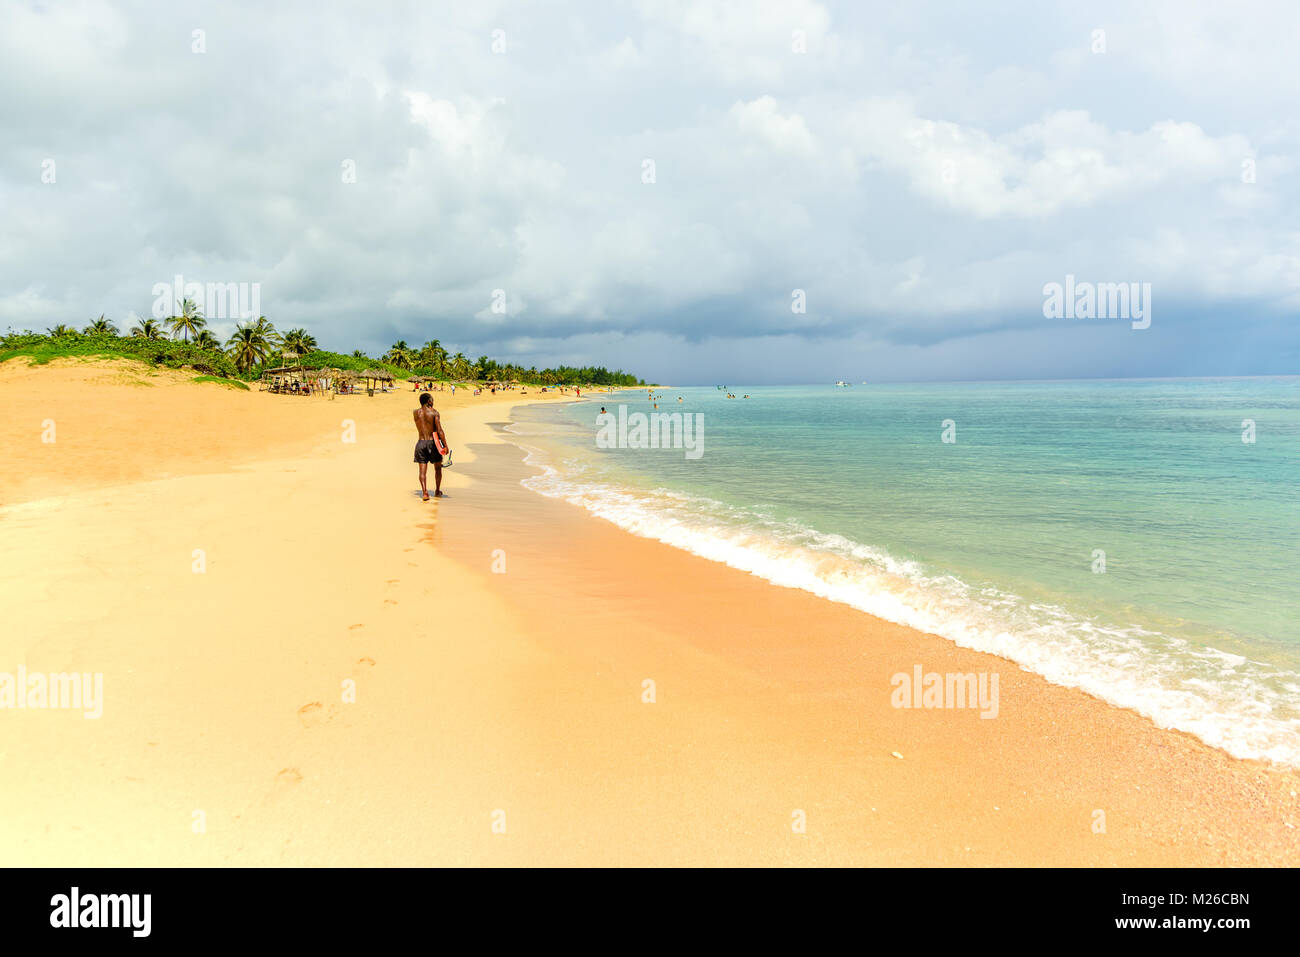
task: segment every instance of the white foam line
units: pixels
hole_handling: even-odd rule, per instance
[[[1185,641],[1134,627],[1116,628],[1073,616],[1057,606],[1027,603],[994,589],[976,589],[952,576],[929,576],[915,563],[899,560],[880,549],[799,526],[769,522],[724,504],[664,490],[641,494],[604,485],[567,482],[538,449],[527,447],[526,463],[544,470],[521,483],[545,496],[567,500],[633,533],[748,572],[780,586],[802,589],[891,621],[945,637],[958,645],[1007,658],[1059,685],[1079,689],[1145,715],[1161,727],[1187,731],[1234,756],[1300,767],[1300,718],[1293,689],[1300,686],[1300,675],[1211,649],[1192,649]]]

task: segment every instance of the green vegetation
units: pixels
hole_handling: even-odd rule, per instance
[[[408,378],[417,373],[386,362],[366,357],[362,354],[345,355],[317,349],[303,354],[299,360],[305,368],[315,368],[326,367],[359,372],[372,369],[376,369],[388,372],[398,379]]]
[[[116,325],[109,321],[102,315],[85,328],[84,332],[88,335],[113,336],[119,335],[119,331]]]
[[[227,343],[227,352],[241,373],[245,374],[257,367],[264,367],[272,364],[270,360],[275,356],[279,344],[273,325],[263,315],[254,322],[239,323]]]
[[[248,384],[237,379],[229,379],[206,375],[194,377],[193,381],[200,383],[216,383],[231,388],[235,388],[240,390],[249,391]]]
[[[109,334],[88,334],[71,331],[59,336],[48,336],[26,332],[0,336],[0,362],[19,356],[27,356],[36,364],[43,364],[57,358],[95,356],[113,358],[126,358],[173,368],[188,366],[202,373],[232,379],[236,374],[235,366],[223,352],[200,348],[197,344],[139,336],[122,337]]]
[[[471,361],[462,352],[451,356],[435,338],[418,349],[413,349],[403,339],[396,342],[384,356],[386,369],[405,376],[420,375],[438,379],[462,381],[501,380],[518,380],[525,383],[541,385],[590,385],[634,386],[645,385],[645,381],[620,370],[611,371],[603,367],[575,367],[563,366],[538,370],[535,366],[526,368],[510,363],[501,363],[486,356]]]
[[[142,320],[130,330],[130,337],[156,341],[168,338],[164,328],[157,320],[150,318]],[[62,338],[62,335],[54,335],[55,338]]]
[[[297,363],[308,369],[325,367],[356,371],[380,369],[400,379],[418,376],[451,381],[517,380],[526,384],[580,386],[639,386],[646,382],[628,373],[597,366],[579,368],[564,366],[539,370],[497,361],[486,356],[471,360],[462,353],[450,354],[436,338],[417,348],[400,339],[380,358],[372,358],[355,349],[350,355],[321,350],[308,330],[299,328],[280,334],[265,316],[238,325],[224,345],[206,328],[207,321],[193,300],[178,302],[179,315],[164,319],[138,319],[125,337],[103,314],[80,331],[61,323],[40,334],[27,331],[0,336],[0,362],[23,355],[39,365],[62,357],[95,356],[127,358],[170,368],[190,367],[203,374],[196,381],[258,380],[266,368]]]
[[[179,333],[184,341],[188,342],[192,334],[197,337],[206,325],[206,320],[202,315],[200,310],[193,300],[186,299],[177,304],[181,307],[179,315],[174,316],[167,320],[168,327],[173,338]]]

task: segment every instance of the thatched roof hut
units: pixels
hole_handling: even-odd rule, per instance
[[[369,369],[359,372],[347,372],[349,379],[353,382],[365,381],[364,389],[372,396],[376,388],[382,389],[385,384],[392,383],[396,381],[394,376],[389,372],[378,369]]]

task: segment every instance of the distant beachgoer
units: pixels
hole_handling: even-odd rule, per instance
[[[438,411],[434,408],[432,395],[426,392],[420,395],[420,407],[412,413],[419,437],[415,447],[414,460],[419,466],[419,479],[423,494],[422,501],[428,501],[430,497],[427,488],[427,465],[433,462],[435,470],[435,497],[443,497],[440,487],[442,475],[443,455],[438,451],[435,436],[440,439],[444,448],[448,448],[447,442]]]
[[[603,405],[600,410],[601,415],[602,414],[607,414],[606,409]]]

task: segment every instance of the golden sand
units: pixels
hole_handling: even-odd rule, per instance
[[[1300,774],[1236,759],[1079,692],[1056,687],[1008,663],[639,538],[518,485],[528,470],[493,429],[523,397],[436,394],[457,465],[446,473],[447,500],[419,501],[410,391],[322,400],[243,392],[130,363],[64,362],[31,369],[15,360],[0,366],[0,428],[8,466],[0,475],[0,598],[5,614],[0,671],[102,673],[103,716],[89,720],[76,710],[0,709],[0,865],[732,864],[1160,865],[1300,862]],[[896,710],[889,676],[917,665],[934,672],[998,672],[999,717],[983,721],[974,710]]]

